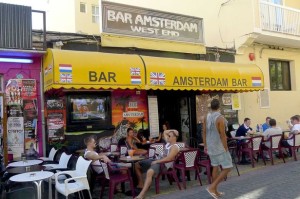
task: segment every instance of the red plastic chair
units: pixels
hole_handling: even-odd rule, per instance
[[[279,152],[279,157],[282,157],[283,159],[284,164],[285,162],[284,155],[283,155],[281,147],[281,143],[280,145],[282,139],[282,135],[273,135],[269,137],[268,140],[264,141],[265,142],[270,142],[270,146],[269,148],[263,145],[262,150],[263,151],[267,151],[270,157],[272,165],[274,165],[273,156],[273,151],[274,151],[278,150]],[[263,158],[265,164],[266,166],[266,163],[264,159],[264,155]]]
[[[202,183],[200,177],[199,170],[198,166],[197,161],[199,155],[199,151],[196,149],[190,149],[192,150],[185,151],[180,153],[179,159],[181,159],[181,163],[177,164],[174,165],[175,168],[181,171],[182,178],[183,184],[184,189],[186,189],[186,183],[185,176],[185,172],[188,171],[194,170],[197,177],[198,177],[201,187],[202,185]]]
[[[208,155],[203,152],[200,151],[199,155],[198,164],[199,168],[200,166],[200,170],[201,172],[201,167],[204,167],[206,170],[207,179],[209,184],[213,183],[212,182],[211,169],[211,165],[210,160]]]
[[[297,161],[296,150],[300,148],[300,133],[296,134],[295,133],[291,139],[293,139],[293,146],[286,147],[284,146],[280,146],[283,148],[289,148],[292,152],[293,157],[294,155],[294,160]]]
[[[256,161],[258,162],[259,155],[263,156],[261,148],[261,144],[263,139],[263,136],[254,136],[256,137],[246,138],[244,139],[250,141],[246,143],[243,143],[242,147],[238,150],[238,161],[240,161],[240,157],[242,153],[247,153],[251,159],[252,166],[254,169],[254,159],[255,159],[254,155],[257,154],[257,156]]]
[[[177,178],[176,169],[174,167],[174,161],[170,161],[173,163],[173,167],[167,170],[164,165],[165,163],[161,163],[160,166],[160,172],[155,179],[155,182],[156,194],[159,194],[160,190],[159,187],[160,181],[160,177],[167,174],[168,178],[170,185],[172,185],[172,180],[174,179],[177,184],[177,185],[180,191],[181,189],[181,188],[178,177]],[[167,163],[169,162],[165,162]]]
[[[155,148],[156,149],[155,153],[159,155],[162,155],[164,151],[164,144],[162,143],[155,143],[150,145],[151,148]]]
[[[108,180],[104,183],[100,183],[102,184],[101,194],[100,192],[100,199],[101,197],[102,199],[105,187],[106,186],[110,187],[109,188],[109,199],[113,199],[115,189],[116,185],[120,183],[129,182],[132,193],[133,198],[135,197],[134,186],[133,181],[131,175],[130,169],[123,167],[125,168],[112,168],[108,163],[108,171],[109,177],[105,179]]]

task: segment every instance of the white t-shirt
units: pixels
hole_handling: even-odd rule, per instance
[[[297,124],[293,125],[293,126],[291,130],[291,132],[297,131],[300,132],[300,124]]]
[[[266,129],[264,133],[265,140],[267,140],[270,136],[275,135],[281,135],[282,133],[282,129],[279,127],[277,127],[273,128],[275,127],[271,127],[267,129]],[[271,143],[270,142],[269,140],[268,142],[263,143],[266,144],[264,145],[270,148]]]

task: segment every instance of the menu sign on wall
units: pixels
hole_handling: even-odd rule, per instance
[[[150,137],[158,137],[159,135],[159,123],[158,106],[157,97],[155,96],[148,96],[148,100],[149,114],[149,121],[150,133]]]
[[[121,34],[123,35],[143,37],[150,38],[154,38],[177,41],[197,43],[203,43],[203,34],[202,19],[194,17],[147,9],[131,6],[119,4],[108,2],[102,2],[102,31],[105,33]]]

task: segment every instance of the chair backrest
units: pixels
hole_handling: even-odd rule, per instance
[[[194,150],[191,150],[183,152],[182,153],[183,160],[185,167],[190,168],[190,167],[194,167],[197,163],[196,163],[198,155],[198,150],[196,149],[192,149]]]
[[[126,155],[128,150],[127,146],[123,145],[121,145],[119,151],[120,149],[120,154],[121,156],[125,156]]]
[[[155,156],[156,148],[152,147],[151,146],[148,150],[148,156],[149,160],[150,158],[154,158]]]
[[[49,157],[48,155],[49,159],[53,161],[54,159],[54,157],[57,151],[53,146],[49,153]]]
[[[156,149],[155,153],[160,155],[163,154],[164,150],[164,144],[162,143],[154,143],[156,144],[151,144],[150,146],[151,148],[155,148]]]
[[[261,144],[263,137],[264,136],[255,136],[257,137],[252,137],[251,139],[252,145],[252,149],[256,151],[260,150]]]
[[[59,162],[61,156],[64,151],[63,149],[58,149],[54,156],[54,159],[53,160],[57,162]]]
[[[68,163],[70,158],[71,158],[71,155],[68,155],[64,152],[63,152],[60,158],[59,163],[59,168],[67,168]]]
[[[295,134],[294,137],[294,146],[300,146],[300,134],[298,133],[299,134]]]
[[[80,156],[77,161],[76,166],[76,173],[78,173],[78,174],[83,176],[87,174],[87,169],[88,171],[89,165],[90,165],[92,161],[90,160],[86,160],[82,157]]]
[[[79,156],[77,155],[72,155],[69,160],[68,163],[67,168],[70,170],[76,170],[76,167]]]
[[[270,136],[270,138],[271,148],[275,148],[274,149],[279,147],[280,142],[282,138],[282,135],[274,135]]]
[[[111,144],[110,147],[110,152],[116,152],[118,149],[118,145],[116,144]]]
[[[179,142],[175,143],[180,147],[178,148],[185,148],[185,143],[183,142]]]

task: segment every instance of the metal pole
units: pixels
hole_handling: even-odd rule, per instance
[[[42,114],[41,116],[42,120],[41,118],[42,124],[42,138],[43,146],[42,144],[43,148],[43,156],[46,157],[46,147],[47,143],[46,139],[45,122],[44,105],[44,95],[43,80],[44,82],[43,76],[43,72],[41,72],[40,73],[40,91],[41,107],[41,114]],[[42,71],[43,71],[42,65],[42,61],[41,63],[41,67]]]

